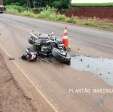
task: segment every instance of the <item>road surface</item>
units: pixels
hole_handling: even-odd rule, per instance
[[[61,35],[65,26],[67,26],[69,30],[69,33],[73,51],[79,51],[79,53],[84,54],[95,56],[112,57],[113,55],[113,32],[104,31],[98,30],[91,28],[80,27],[78,26],[61,23],[58,23],[41,20],[31,19],[33,18],[22,17],[6,14],[1,14],[0,17],[0,43],[4,48],[10,56],[15,58],[15,61],[20,67],[28,76],[31,80],[42,92],[47,99],[48,99],[58,112],[113,112],[113,106],[112,108],[113,100],[113,95],[111,94],[98,94],[90,92],[91,93],[79,93],[77,94],[74,90],[77,88],[81,89],[88,88],[86,89],[107,88],[111,88],[113,87],[107,84],[96,76],[90,73],[86,72],[81,72],[74,69],[69,66],[63,65],[57,63],[53,63],[41,61],[35,63],[31,63],[25,62],[20,59],[20,57],[25,48],[30,45],[27,42],[28,37],[28,33],[32,31],[32,30],[36,30],[40,32],[52,32],[52,31],[56,33],[56,35]]]
[[[17,86],[17,84],[12,75],[9,71],[9,69],[7,67],[2,55],[0,53],[0,98],[1,96],[0,101],[0,111],[3,112],[23,112],[21,111],[26,112],[37,112],[35,108],[33,107],[31,102],[25,96],[23,92],[19,86]]]

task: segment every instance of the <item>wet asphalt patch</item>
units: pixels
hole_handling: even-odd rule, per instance
[[[95,57],[85,56],[79,55],[75,55],[77,56],[73,56],[71,61],[71,65],[70,66],[75,69],[81,71],[91,72],[91,73],[95,74],[100,78],[106,82],[108,84],[113,86],[113,59]]]

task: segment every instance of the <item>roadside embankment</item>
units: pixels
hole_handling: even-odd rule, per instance
[[[7,5],[6,8],[6,12],[12,14],[24,16],[26,16],[38,19],[43,19],[51,21],[55,21],[69,23],[82,26],[94,27],[95,28],[107,30],[113,31],[113,21],[106,19],[101,19],[94,17],[87,18],[74,16],[70,17],[68,17],[63,14],[58,13],[56,10],[56,9],[48,7],[49,8],[45,8],[40,11],[34,11],[30,9],[31,10],[28,10],[24,7],[23,6],[11,5]]]

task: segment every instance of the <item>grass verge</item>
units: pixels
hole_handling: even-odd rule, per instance
[[[96,17],[91,18],[87,18],[71,17],[66,17],[65,15],[55,12],[57,11],[53,8],[50,8],[50,7],[42,9],[41,11],[37,11],[37,13],[35,12],[34,14],[33,10],[28,10],[25,8],[21,6],[13,5],[7,5],[6,7],[6,11],[9,13],[19,15],[31,17],[36,18],[44,19],[52,21],[57,21],[69,23],[76,24],[82,26],[87,26],[96,28],[100,28],[101,29],[113,31],[113,22],[109,20],[94,18]]]

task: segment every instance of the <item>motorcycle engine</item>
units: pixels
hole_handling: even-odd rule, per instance
[[[48,47],[43,45],[41,48],[41,52],[47,52],[48,51]]]
[[[47,54],[51,51],[50,46],[43,45],[42,47],[41,45],[41,52],[45,55],[49,55]]]

